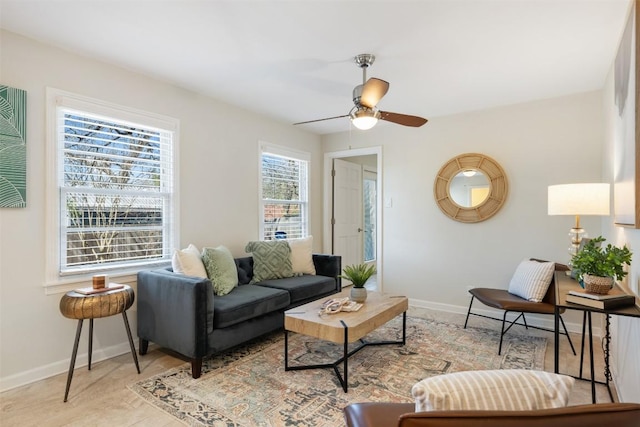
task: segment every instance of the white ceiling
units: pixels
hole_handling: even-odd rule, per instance
[[[613,62],[631,0],[435,0],[417,1],[299,0],[295,1],[91,0],[0,0],[0,26],[7,30],[134,70],[260,113],[286,123],[290,123],[347,114],[352,106],[351,90],[362,81],[362,72],[351,60],[358,53],[373,53],[377,58],[367,75],[390,81],[390,90],[377,106],[383,110],[432,118],[444,115],[600,89]],[[301,126],[309,131],[321,134],[349,130],[349,121],[345,118]]]

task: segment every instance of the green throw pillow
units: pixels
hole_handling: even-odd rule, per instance
[[[236,265],[232,254],[225,246],[219,246],[215,248],[203,248],[202,258],[208,277],[212,283],[215,295],[221,296],[230,293],[238,284],[238,275]]]
[[[254,241],[247,244],[245,251],[251,253],[254,261],[253,270],[253,277],[250,283],[257,283],[265,280],[292,277],[293,273],[291,261],[291,249],[288,243],[284,241]]]

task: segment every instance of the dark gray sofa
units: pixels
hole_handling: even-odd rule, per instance
[[[227,349],[283,327],[285,310],[341,291],[341,256],[314,254],[313,260],[317,274],[280,279],[268,280],[254,284],[249,284],[253,276],[253,257],[236,258],[239,284],[232,292],[223,296],[214,296],[212,284],[209,280],[175,273],[170,268],[141,271],[137,276],[138,323],[139,353],[145,355],[150,341],[187,357],[191,362],[193,379],[200,377],[203,359]]]

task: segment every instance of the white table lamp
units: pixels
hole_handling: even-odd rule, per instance
[[[552,185],[548,187],[548,215],[575,215],[575,226],[570,230],[571,242],[571,246],[569,249],[572,256],[577,253],[582,237],[585,232],[580,225],[580,215],[595,215],[608,216],[610,213],[610,184],[606,183],[577,183],[573,184]]]

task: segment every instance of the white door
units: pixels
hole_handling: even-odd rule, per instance
[[[363,263],[362,249],[363,245],[362,202],[363,198],[362,189],[362,166],[357,164],[338,159],[333,159],[333,194],[334,198],[333,209],[333,253],[342,256],[342,264],[343,268],[348,265]]]

